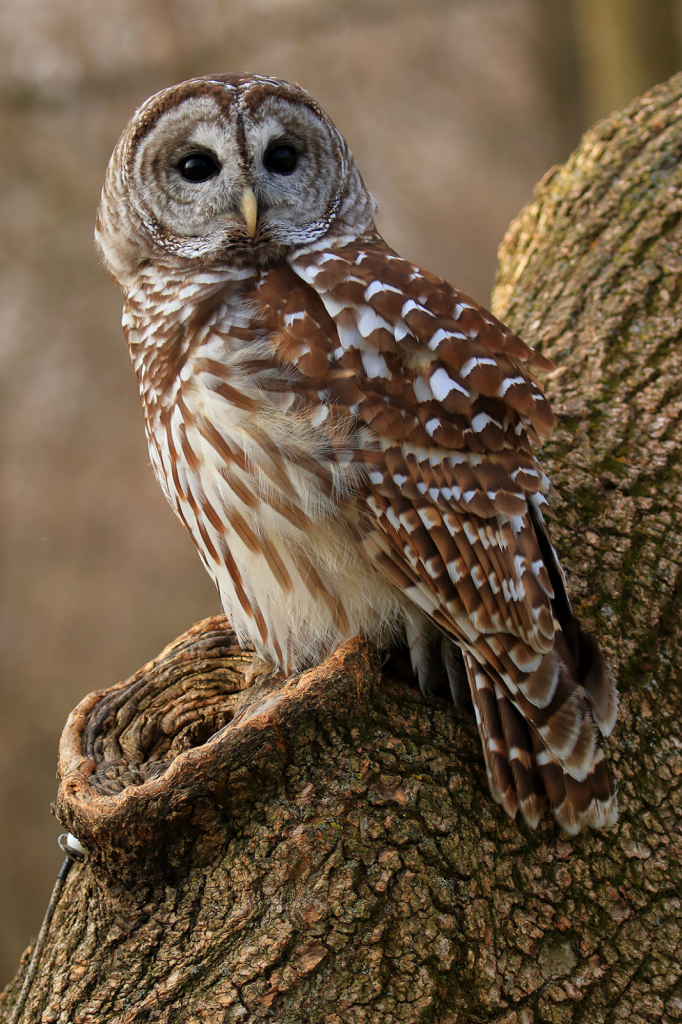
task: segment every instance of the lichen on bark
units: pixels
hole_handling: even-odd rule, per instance
[[[606,751],[618,777],[621,815],[615,828],[568,838],[547,818],[535,832],[508,820],[489,798],[475,726],[443,703],[425,704],[396,660],[381,668],[376,652],[354,640],[322,666],[293,679],[259,678],[247,689],[244,657],[222,617],[200,623],[127,682],[88,697],[71,717],[61,743],[58,815],[91,851],[87,862],[72,871],[23,1021],[118,1024],[263,1021],[339,1024],[474,1024],[662,1022],[682,1021],[682,689],[677,654],[680,637],[682,329],[679,312],[682,193],[682,77],[678,76],[589,132],[568,164],[549,172],[503,242],[493,310],[558,365],[545,381],[559,424],[541,457],[557,489],[552,530],[578,611],[600,638],[620,681],[621,717]],[[26,967],[27,958],[0,1001],[0,1021],[7,1020]]]

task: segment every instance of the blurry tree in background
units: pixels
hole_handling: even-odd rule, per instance
[[[682,11],[678,0],[572,0],[584,115],[587,125],[623,106],[658,82],[665,80],[681,68],[680,22]]]
[[[99,266],[91,242],[99,190],[110,151],[135,106],[153,91],[193,75],[226,70],[257,71],[298,81],[315,95],[348,138],[366,180],[379,201],[381,229],[396,249],[487,302],[493,278],[496,248],[506,228],[549,166],[566,158],[589,123],[682,67],[679,24],[682,0],[151,0],[86,0],[68,5],[55,0],[1,0],[0,7],[0,254],[0,504],[2,587],[0,594],[0,807],[7,837],[0,850],[0,975],[9,978],[41,917],[60,858],[54,842],[58,827],[50,816],[57,742],[66,715],[85,693],[127,676],[197,619],[218,611],[218,601],[191,545],[165,504],[149,468],[135,384],[119,326],[120,297]]]

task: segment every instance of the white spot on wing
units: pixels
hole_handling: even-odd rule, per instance
[[[337,331],[342,347],[346,350],[352,347],[357,347],[362,344],[361,337],[355,327],[348,327],[337,325]]]
[[[453,316],[456,320],[465,309],[473,309],[474,307],[466,303],[460,302],[455,306],[453,312]]]
[[[518,384],[525,384],[525,378],[518,376],[511,378],[505,378],[500,386],[498,390],[498,396],[503,397],[511,386]]]
[[[404,304],[401,310],[401,317],[405,317],[410,311],[415,310],[419,310],[424,311],[422,307],[412,299],[408,299]]]
[[[493,423],[494,425],[499,426],[487,413],[481,412],[474,417],[471,422],[472,429],[476,432],[481,432],[489,423]]]
[[[470,574],[476,588],[480,590],[486,581],[480,566],[476,564],[471,567]]]
[[[469,399],[470,393],[463,387],[451,378],[447,372],[443,367],[439,367],[430,377],[430,382],[433,393],[437,400],[443,401],[452,390],[456,390]]]
[[[385,513],[390,523],[396,531],[400,531],[400,522],[393,509],[389,506]]]
[[[337,299],[329,292],[327,292],[322,295],[323,302],[327,311],[331,317],[335,317],[349,306],[353,308],[355,307],[346,302]]]
[[[495,359],[488,357],[472,357],[466,361],[460,369],[460,375],[463,377],[467,377],[473,370],[477,366],[486,366],[484,365],[496,366],[497,364]]]
[[[441,522],[441,518],[438,512],[433,507],[428,506],[417,509],[417,511],[425,526],[429,529],[439,526]]]
[[[460,571],[459,564],[455,561],[447,563],[447,569],[450,577],[455,584],[459,582],[462,579],[464,574]]]
[[[368,337],[373,331],[379,328],[383,328],[389,331],[393,331],[391,325],[380,316],[370,307],[364,307],[358,319],[358,329],[364,338]]]
[[[465,335],[460,332],[454,332],[446,331],[442,328],[439,328],[432,336],[428,342],[428,346],[432,351],[436,350],[442,341],[455,338],[463,340],[467,340]]]
[[[412,517],[404,513],[400,514],[400,521],[407,532],[409,534],[413,533],[418,527],[418,523],[416,523]]]
[[[338,260],[339,258],[338,254],[333,252],[325,252],[323,251],[316,255],[316,262],[319,264],[324,264],[329,261]]]
[[[374,280],[367,288],[364,295],[365,300],[368,301],[376,294],[382,292],[391,292],[397,294],[402,294],[401,290],[393,286],[387,284],[379,280]]]
[[[420,376],[415,378],[412,383],[415,396],[419,402],[431,400],[434,396],[432,391],[428,383],[425,378]]]
[[[539,473],[534,469],[529,468],[525,467],[518,467],[510,473],[510,479],[515,483],[516,478],[519,473],[537,478],[539,478]]]
[[[386,378],[390,378],[391,374],[384,358],[382,354],[373,349],[369,349],[362,352],[362,361],[364,370],[368,377],[373,378],[379,377]]]

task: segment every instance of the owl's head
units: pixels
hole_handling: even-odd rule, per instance
[[[135,114],[121,136],[109,163],[97,221],[96,241],[110,270],[122,287],[132,283],[141,266],[155,260],[199,266],[220,262],[240,266],[264,265],[284,256],[334,241],[350,241],[373,228],[375,208],[343,137],[317,103],[300,87],[266,77],[231,74],[194,79],[152,96]]]

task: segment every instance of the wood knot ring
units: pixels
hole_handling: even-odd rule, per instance
[[[55,812],[61,823],[89,850],[89,863],[130,884],[133,877],[167,868],[169,856],[176,866],[201,863],[214,856],[216,843],[222,844],[237,804],[282,777],[295,740],[297,722],[331,708],[345,707],[345,714],[357,714],[367,701],[357,699],[378,676],[378,655],[359,640],[350,641],[321,666],[287,680],[276,674],[252,677],[253,652],[242,650],[225,616],[216,616],[196,624],[128,680],[88,695],[68,717],[60,743],[58,773],[60,782]]]

